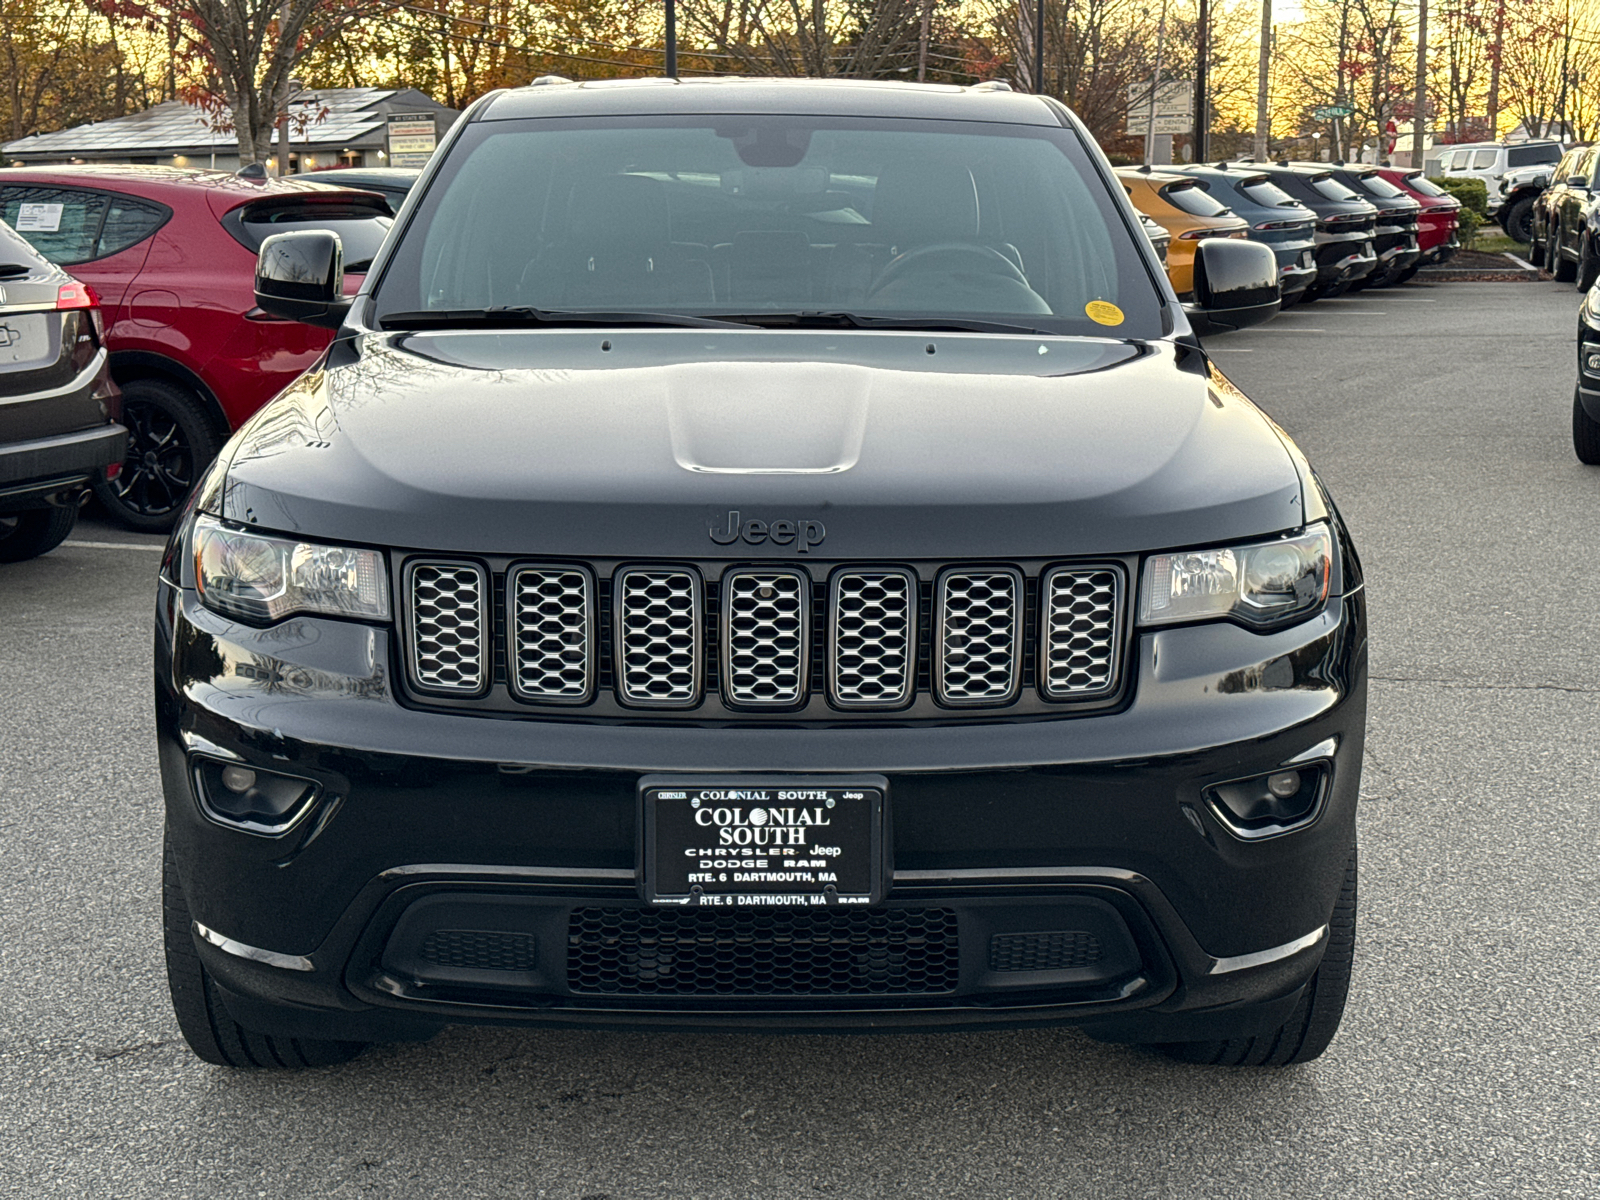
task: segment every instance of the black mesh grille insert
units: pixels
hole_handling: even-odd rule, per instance
[[[994,972],[1057,971],[1092,966],[1100,961],[1103,955],[1102,945],[1098,937],[1086,931],[1049,931],[993,935],[990,942],[989,967]]]
[[[430,931],[417,952],[419,959],[451,968],[497,971],[532,971],[537,960],[535,938],[529,934],[511,932],[451,929]]]
[[[709,912],[663,909],[586,908],[572,910],[568,939],[568,984],[575,993],[734,996],[746,995],[903,995],[953,992],[959,980],[957,920],[951,909],[827,910]]]

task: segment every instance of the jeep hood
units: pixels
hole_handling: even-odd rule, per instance
[[[719,545],[710,538],[737,510],[742,521],[821,523],[813,558],[1049,557],[1123,553],[1259,536],[1302,525],[1302,480],[1276,427],[1190,348],[1163,342],[928,333],[599,329],[366,334],[337,342],[324,362],[251,420],[225,449],[226,486],[208,490],[206,507],[239,522],[313,538],[427,550],[590,557],[796,558],[801,548],[764,539]]]

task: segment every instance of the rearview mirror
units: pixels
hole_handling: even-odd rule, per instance
[[[1277,314],[1281,307],[1276,257],[1267,245],[1243,240],[1213,238],[1200,242],[1196,248],[1194,267],[1194,303],[1184,307],[1196,334],[1233,331],[1265,322]]]
[[[338,328],[351,304],[343,295],[342,245],[338,235],[328,231],[308,230],[269,235],[260,246],[255,281],[256,304],[268,314],[324,328]]]

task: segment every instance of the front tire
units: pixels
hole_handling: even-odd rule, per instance
[[[207,1063],[243,1069],[302,1069],[335,1065],[349,1061],[365,1050],[366,1043],[302,1038],[286,1038],[253,1032],[231,1020],[217,988],[196,953],[189,909],[176,874],[170,834],[164,832],[162,881],[164,942],[170,994],[180,1030],[193,1052]]]
[[[1575,388],[1573,403],[1572,428],[1574,450],[1579,460],[1586,465],[1600,465],[1600,422],[1589,416],[1583,405],[1580,392]]]
[[[127,528],[145,532],[163,532],[170,528],[200,477],[225,440],[196,394],[162,379],[135,379],[122,386],[122,422],[129,431],[128,446],[121,472],[114,481],[99,475],[94,484],[94,494],[112,517]]]
[[[73,506],[26,510],[16,514],[0,515],[0,562],[19,562],[39,556],[57,547],[71,533],[77,520],[78,510]]]
[[[1598,276],[1600,276],[1600,258],[1596,257],[1590,236],[1586,232],[1581,239],[1580,257],[1575,274],[1574,282],[1577,290],[1586,294],[1594,285]]]
[[[1329,922],[1328,944],[1323,958],[1290,1018],[1276,1029],[1235,1039],[1172,1043],[1160,1047],[1172,1057],[1188,1063],[1229,1066],[1286,1066],[1314,1060],[1327,1049],[1338,1029],[1346,1003],[1354,958],[1358,868],[1356,848],[1352,845],[1341,890]]]
[[[1553,232],[1547,242],[1546,256],[1548,260],[1548,269],[1556,282],[1573,282],[1577,274],[1577,265],[1562,256],[1556,236]]]
[[[1514,241],[1531,245],[1533,237],[1533,197],[1525,197],[1514,202],[1504,216],[1503,227],[1508,236]]]

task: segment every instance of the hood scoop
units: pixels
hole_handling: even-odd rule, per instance
[[[668,389],[668,417],[673,456],[679,468],[696,473],[746,475],[827,475],[849,471],[859,460],[866,429],[870,373],[858,367],[839,364],[782,364],[776,371],[770,363],[700,364],[688,370],[674,370]]]

